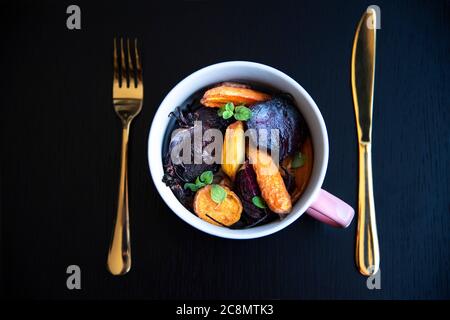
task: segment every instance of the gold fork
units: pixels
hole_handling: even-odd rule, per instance
[[[127,155],[130,124],[133,119],[141,110],[143,102],[143,90],[142,69],[137,44],[137,39],[134,40],[134,50],[130,48],[130,40],[126,39],[126,48],[127,54],[125,54],[124,41],[121,37],[119,55],[117,51],[117,42],[114,38],[114,55],[113,100],[114,109],[122,123],[122,139],[121,162],[117,212],[113,234],[108,254],[107,265],[110,272],[114,275],[121,275],[125,274],[130,270],[131,266],[130,232],[129,227],[128,190]]]

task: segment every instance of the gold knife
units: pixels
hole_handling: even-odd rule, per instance
[[[375,62],[376,42],[376,32],[377,14],[375,10],[369,7],[362,17],[358,25],[355,36],[352,50],[351,73],[351,79],[353,99],[354,104],[358,137],[359,163],[358,215],[357,233],[356,240],[356,264],[361,274],[368,276],[378,272],[380,259],[375,213],[373,190],[371,153],[373,100],[374,90]]]

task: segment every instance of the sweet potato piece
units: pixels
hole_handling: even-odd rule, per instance
[[[277,166],[274,162],[271,156],[262,150],[258,150],[254,147],[249,147],[249,157],[256,174],[258,185],[261,191],[261,194],[267,205],[273,212],[280,214],[288,214],[292,209],[292,204],[291,197],[287,190],[282,177]]]
[[[227,193],[226,198],[219,204],[213,201],[210,194],[212,186],[209,185],[197,191],[195,196],[193,205],[195,213],[202,219],[212,224],[220,226],[230,226],[240,220],[243,207],[241,202],[237,195],[227,187],[223,185],[222,186]]]
[[[272,97],[264,93],[240,86],[236,86],[227,84],[212,88],[206,91],[202,98],[200,102],[204,105],[208,107],[220,107],[224,105],[229,102],[231,102],[235,105],[251,105],[260,102],[268,100]]]
[[[245,146],[244,127],[242,121],[236,121],[228,126],[225,133],[224,141],[222,149],[222,169],[234,182],[235,175],[241,165],[245,160]]]
[[[213,108],[219,108],[225,105],[228,102],[223,103],[225,102],[215,102],[209,101],[207,105],[205,105],[205,106]]]

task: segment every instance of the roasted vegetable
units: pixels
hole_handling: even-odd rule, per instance
[[[296,187],[295,180],[295,175],[288,169],[284,167],[280,166],[280,170],[279,170],[282,177],[287,190],[291,195],[292,193]]]
[[[224,105],[230,101],[236,105],[252,105],[252,104],[270,99],[270,96],[264,93],[260,92],[247,88],[239,86],[235,86],[228,84],[224,84],[213,88],[206,91],[201,100],[202,104],[208,107],[220,107]]]
[[[194,144],[194,132],[201,129],[199,126],[190,126],[173,132],[170,141],[169,146],[164,156],[164,168],[165,174],[163,178],[164,183],[169,186],[181,203],[192,210],[192,203],[194,194],[191,190],[183,188],[186,183],[194,183],[196,178],[206,171],[211,171],[215,174],[220,168],[220,164],[214,163],[213,159],[217,155],[204,152],[207,146],[215,140],[213,139],[207,140],[203,140],[201,145]],[[187,156],[188,161],[184,161],[184,151],[183,147],[187,147],[189,153]],[[195,158],[201,158],[201,163],[194,163]],[[190,121],[185,118],[181,120],[187,125]],[[202,132],[208,129],[208,126],[202,125]]]
[[[165,161],[166,173],[172,176],[180,179],[183,183],[190,182],[194,182],[195,179],[205,171],[211,170],[214,174],[219,169],[220,165],[213,162],[213,156],[202,151],[213,141],[203,141],[202,145],[194,145],[194,135],[195,127],[191,127],[189,128],[178,130],[173,136],[170,142],[168,151],[165,157]],[[187,157],[188,161],[184,161],[184,155],[182,151],[185,143],[187,148],[192,152]],[[199,157],[202,159],[202,163],[194,164],[195,157]]]
[[[248,228],[275,220],[283,217],[292,210],[292,203],[298,199],[303,192],[310,178],[313,160],[312,147],[307,126],[291,97],[286,94],[278,94],[272,98],[269,94],[257,91],[244,84],[224,82],[209,90],[195,93],[189,97],[184,105],[175,109],[165,139],[163,151],[164,175],[163,180],[183,205],[202,219],[215,225],[237,229]],[[219,129],[224,137],[222,148],[219,152],[215,135],[206,137],[205,132],[210,129]],[[243,134],[248,127],[258,134],[263,128],[268,135]],[[194,138],[200,133],[203,137],[201,145],[194,143]],[[245,135],[250,138],[250,143],[246,150]],[[172,158],[172,152],[179,155],[179,160]],[[271,136],[271,130],[277,130],[277,136]],[[279,152],[279,156],[271,157],[275,152]]]
[[[218,185],[209,185],[199,190],[198,190],[195,196],[193,207],[196,214],[202,219],[210,223],[221,226],[229,226],[239,221],[243,209],[241,201],[235,193],[225,186],[220,186],[226,193],[225,198],[219,203],[212,199],[211,192],[214,187],[218,187]]]
[[[195,192],[193,192],[189,189],[184,189],[183,187],[183,183],[177,178],[175,178],[170,175],[166,173],[163,177],[162,181],[169,187],[175,196],[180,202],[180,203],[188,209],[192,211],[193,209],[193,202],[195,194]]]
[[[237,121],[228,126],[226,130],[222,150],[222,169],[233,181],[237,171],[241,165],[245,160],[245,146],[244,127],[242,121]]]
[[[303,159],[303,165],[295,169],[295,180],[297,189],[302,193],[306,187],[309,181],[312,171],[313,161],[313,151],[311,139],[308,137],[305,141],[302,147],[301,152]]]
[[[291,198],[293,202],[297,201],[300,197],[304,191],[309,181],[310,177],[312,173],[313,159],[313,152],[311,138],[307,137],[300,151],[289,157],[284,160],[282,165],[286,174],[282,177],[286,180],[287,176],[289,176],[290,187],[288,187],[288,190],[291,195]]]
[[[241,220],[243,220],[243,223],[247,225],[252,225],[256,222],[261,221],[265,218],[270,214],[270,210],[267,208],[261,208],[256,205],[253,200],[256,197],[260,197],[261,193],[260,189],[258,185],[256,175],[251,165],[246,161],[239,170],[236,175],[235,182],[235,191],[242,203],[244,211]]]
[[[279,159],[283,160],[288,156],[299,150],[307,134],[307,128],[304,120],[299,111],[290,99],[286,97],[279,97],[253,105],[251,108],[252,112],[252,116],[247,122],[248,129],[255,129],[259,136],[250,136],[252,140],[253,144],[269,149],[273,152],[279,152]],[[271,130],[278,130],[278,141],[272,138]],[[266,135],[261,134],[261,129],[265,129]]]
[[[229,176],[224,175],[222,179],[220,180],[218,184],[224,186],[229,187],[227,188],[232,188],[232,181],[227,177]]]
[[[218,129],[223,132],[229,124],[233,122],[233,119],[223,119],[222,117],[218,117],[216,109],[206,108],[200,105],[195,104],[190,106],[184,110],[178,108],[173,112],[171,114],[177,121],[178,126],[182,128],[188,128],[194,126],[195,121],[200,121],[204,130],[212,128]]]
[[[249,150],[249,155],[250,161],[256,174],[258,185],[261,191],[262,197],[273,212],[280,214],[286,214],[291,211],[292,207],[291,197],[287,190],[282,177],[277,166],[270,155],[263,151],[250,147]]]

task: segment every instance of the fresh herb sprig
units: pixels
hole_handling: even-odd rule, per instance
[[[213,179],[213,175],[212,171],[204,171],[201,175],[196,178],[195,183],[185,183],[184,185],[184,189],[189,189],[194,192],[207,185],[212,183]]]
[[[228,119],[234,116],[235,119],[241,121],[246,121],[250,119],[252,115],[252,111],[248,108],[243,105],[240,105],[235,107],[233,103],[229,102],[223,106],[218,110],[218,115],[224,119]]]

